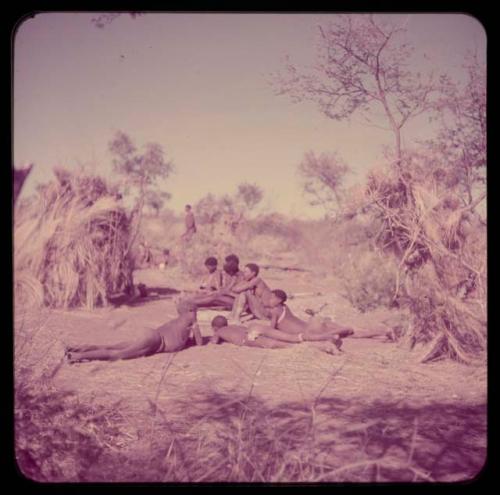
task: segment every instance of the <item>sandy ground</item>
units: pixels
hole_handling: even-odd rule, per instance
[[[112,362],[95,362],[70,365],[62,359],[62,343],[108,343],[130,339],[141,328],[157,326],[175,316],[173,296],[167,295],[151,299],[140,305],[104,308],[93,312],[80,311],[48,311],[16,316],[17,335],[30,335],[29,352],[25,354],[23,363],[41,370],[58,367],[51,380],[57,388],[77,392],[82,401],[104,404],[119,404],[121,413],[134,425],[131,442],[141,437],[150,426],[151,403],[167,413],[172,420],[186,414],[185,404],[208,394],[224,397],[251,395],[269,408],[288,403],[308,404],[318,400],[337,401],[336,412],[325,410],[324,415],[338,414],[337,420],[347,428],[354,423],[353,414],[358,411],[357,420],[364,424],[368,421],[388,417],[398,411],[413,411],[410,418],[436,418],[446,410],[448,422],[456,419],[461,426],[464,438],[473,439],[476,445],[468,471],[458,471],[471,477],[480,467],[484,459],[486,420],[484,408],[486,401],[486,368],[482,366],[465,366],[448,360],[424,365],[418,363],[421,353],[418,348],[411,352],[397,344],[374,338],[345,338],[342,355],[333,356],[301,344],[289,349],[275,350],[241,347],[230,344],[193,346],[175,354],[161,354],[135,360]],[[388,328],[405,316],[385,310],[361,315],[341,296],[333,280],[312,280],[312,274],[267,270],[262,274],[273,288],[284,288],[290,293],[301,294],[319,290],[323,296],[302,296],[289,300],[289,306],[300,316],[306,318],[305,308],[317,309],[328,302],[322,313],[351,326],[360,333],[375,328]],[[183,283],[172,271],[145,270],[135,274],[136,281],[145,283],[150,287],[178,289]],[[208,322],[216,312],[200,311],[199,318],[202,334],[207,337],[211,334]],[[474,415],[475,432],[470,433],[471,415]],[[435,451],[440,449],[439,440],[435,440]],[[441,479],[451,474],[444,472]]]

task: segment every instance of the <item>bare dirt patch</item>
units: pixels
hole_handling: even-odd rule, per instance
[[[23,354],[23,363],[38,369],[53,369],[52,383],[57,389],[76,393],[82,402],[116,407],[121,413],[123,441],[102,458],[110,461],[124,455],[123,466],[135,459],[127,468],[108,475],[108,479],[142,479],[165,480],[196,479],[196,466],[188,476],[185,468],[172,469],[172,438],[183,439],[185,447],[198,438],[198,456],[201,460],[209,447],[222,455],[218,442],[228,448],[235,439],[220,440],[220,432],[234,425],[234,432],[246,430],[240,442],[239,450],[265,448],[254,443],[274,430],[290,440],[288,445],[274,445],[282,464],[271,472],[271,463],[245,466],[241,454],[229,468],[225,462],[215,462],[213,472],[208,476],[200,471],[198,478],[208,481],[244,480],[269,481],[305,480],[464,479],[475,475],[484,463],[486,442],[486,370],[484,366],[467,366],[449,361],[423,365],[418,362],[418,350],[411,352],[397,344],[377,339],[344,339],[343,355],[332,356],[302,344],[282,351],[234,346],[230,344],[193,346],[175,354],[163,354],[128,361],[84,363],[70,366],[63,358],[62,343],[103,343],[130,339],[140,328],[157,326],[175,316],[173,296],[165,292],[138,305],[105,308],[94,311],[42,311],[36,314],[16,315],[17,339],[29,335],[31,352]],[[402,315],[387,311],[359,314],[335,290],[334,281],[324,279],[313,282],[311,274],[267,270],[264,275],[272,288],[285,287],[289,293],[303,294],[289,301],[290,307],[303,318],[305,308],[317,309],[327,302],[324,313],[357,329],[369,329],[379,325],[388,327]],[[167,272],[144,271],[135,277],[150,287],[179,288],[183,282]],[[299,463],[291,454],[300,452],[301,434],[311,437],[311,423],[314,428],[314,444],[307,450],[319,467],[300,474]],[[141,467],[141,460],[150,457],[152,445],[161,458],[155,469],[147,475]],[[215,312],[198,313],[203,336],[210,336],[209,321]],[[96,468],[86,475],[95,480],[106,476]],[[304,294],[322,292],[315,298]]]

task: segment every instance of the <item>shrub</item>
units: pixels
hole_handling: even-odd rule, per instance
[[[379,306],[390,306],[394,292],[397,267],[393,260],[368,249],[365,246],[353,248],[347,253],[342,264],[336,268],[336,272],[339,276],[347,298],[353,306],[363,312],[373,309]]]

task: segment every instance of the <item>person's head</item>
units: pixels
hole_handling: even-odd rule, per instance
[[[245,279],[250,280],[257,276],[259,273],[259,266],[254,263],[250,263],[245,266],[245,267],[243,271]]]
[[[190,212],[192,208],[191,205],[187,204],[186,206],[185,204],[185,209],[186,213]]]
[[[226,256],[225,261],[228,263],[235,263],[238,267],[240,261],[237,255],[233,254],[229,254],[231,255]]]
[[[208,257],[205,261],[205,263],[204,263],[209,273],[214,273],[217,268],[218,262],[216,258],[214,257]]]
[[[211,326],[214,331],[215,331],[228,325],[228,321],[225,317],[221,315],[218,315],[212,319]]]
[[[233,262],[226,262],[223,267],[224,271],[229,275],[232,276],[236,275],[239,271],[239,265]]]
[[[170,254],[170,250],[168,249],[164,249],[163,252],[164,255],[167,256]]]
[[[193,303],[187,300],[180,300],[177,304],[177,311],[179,315],[191,314],[191,315],[195,317],[196,315],[196,305]]]
[[[280,289],[272,290],[272,294],[270,298],[270,305],[271,307],[275,307],[285,303],[287,299],[287,295],[286,292]]]

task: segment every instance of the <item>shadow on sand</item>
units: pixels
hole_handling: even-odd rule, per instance
[[[167,432],[169,438],[176,438],[177,455],[184,460],[186,470],[168,473],[169,479],[180,481],[186,475],[191,480],[218,481],[271,481],[340,482],[344,481],[371,482],[461,481],[474,478],[482,469],[486,458],[486,405],[462,405],[448,402],[427,404],[417,406],[396,402],[377,401],[369,403],[347,401],[335,398],[321,398],[311,403],[285,403],[273,408],[257,398],[214,393],[202,393],[191,397],[189,403],[177,405],[184,414],[184,421],[172,419],[160,410],[158,414],[157,431]],[[163,459],[167,453],[160,436],[156,439]],[[204,464],[203,459],[210,459],[209,465]]]
[[[147,287],[147,289],[141,291],[136,295],[121,294],[109,297],[108,302],[115,307],[119,307],[123,305],[134,307],[140,306],[149,302],[172,298],[174,296],[180,294],[179,290],[171,288],[159,287]]]

